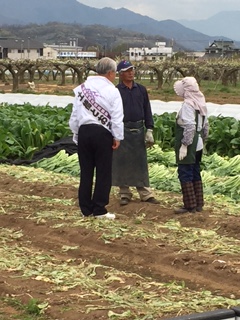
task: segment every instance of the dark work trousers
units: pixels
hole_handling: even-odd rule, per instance
[[[178,164],[178,177],[180,182],[183,183],[190,182],[201,181],[200,166],[200,164],[202,156],[202,150],[196,152],[196,156],[195,158],[196,160],[194,164]]]
[[[80,169],[80,181],[78,197],[79,195],[79,204],[81,211],[84,216],[88,216],[92,214],[95,216],[107,213],[107,209],[105,207],[109,202],[109,196],[111,188],[112,172],[112,152],[113,138],[111,133],[101,125],[93,124],[80,126],[78,134],[78,153]],[[94,170],[95,172],[95,186],[94,183]]]

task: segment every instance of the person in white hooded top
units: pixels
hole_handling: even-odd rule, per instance
[[[177,95],[184,98],[182,106],[177,115],[175,135],[175,144],[176,162],[178,165],[178,177],[180,181],[183,198],[183,207],[174,209],[175,213],[197,212],[202,211],[204,203],[202,182],[200,170],[200,163],[202,158],[203,148],[203,144],[206,140],[208,136],[209,126],[207,116],[207,109],[204,95],[199,89],[199,85],[194,77],[186,77],[181,80],[176,81],[174,84],[174,89]]]
[[[115,61],[106,56],[98,61],[96,68],[97,75],[89,76],[85,82],[74,89],[75,97],[69,123],[70,128],[73,133],[73,140],[78,146],[78,153],[80,168],[80,182],[78,195],[79,199],[79,205],[83,216],[89,216],[93,215],[94,217],[111,219],[115,219],[115,214],[107,212],[106,206],[109,202],[109,196],[111,188],[112,176],[112,156],[113,150],[117,149],[124,137],[123,128],[123,109],[122,100],[119,92],[113,83],[116,76],[116,72],[117,66]],[[94,191],[93,186],[94,170],[96,170],[95,178],[96,176]]]

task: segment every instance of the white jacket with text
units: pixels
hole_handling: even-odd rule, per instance
[[[124,136],[123,121],[123,108],[121,96],[118,89],[114,85],[113,83],[103,76],[89,76],[85,82],[74,89],[75,96],[73,104],[73,107],[69,122],[70,129],[74,134],[78,134],[79,127],[82,125],[91,124],[98,124],[103,126],[112,133],[113,138],[117,140],[123,140]]]

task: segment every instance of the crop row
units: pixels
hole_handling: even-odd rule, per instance
[[[60,139],[71,135],[68,123],[72,107],[71,103],[65,108],[51,107],[48,105],[40,107],[36,107],[29,104],[19,105],[14,105],[2,104],[0,107],[1,111],[0,128],[0,160],[31,159],[36,151],[40,150],[47,145]],[[209,137],[206,143],[206,148],[205,152],[209,155],[216,153],[221,156],[233,157],[240,154],[240,122],[233,117],[209,116],[210,132]],[[172,113],[165,113],[161,115],[154,115],[155,126],[154,131],[154,136],[156,144],[160,146],[162,150],[173,150],[174,144],[174,136],[176,112]]]
[[[202,166],[202,177],[206,195],[211,195],[218,194],[226,196],[234,200],[238,201],[240,197],[240,155],[237,155],[227,160],[215,153],[209,156],[205,155],[204,154]],[[151,187],[158,190],[180,193],[180,189],[175,162],[175,156],[174,151],[163,151],[157,144],[153,148],[148,150],[149,175]],[[54,172],[68,174],[76,177],[79,176],[79,166],[77,152],[70,156],[63,150],[61,150],[53,157],[40,160],[30,165],[36,168],[40,168]]]

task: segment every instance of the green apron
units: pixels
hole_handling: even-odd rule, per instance
[[[184,130],[181,126],[177,124],[177,120],[176,122],[175,131],[175,145],[176,163],[179,164],[194,164],[196,160],[195,158],[197,145],[198,141],[199,135],[202,135],[202,129],[199,131],[196,130],[195,134],[194,135],[193,141],[191,145],[187,146],[187,155],[183,160],[179,160],[179,150],[182,144],[181,139],[182,141],[183,136],[183,132]],[[198,126],[198,117],[199,111],[196,111],[195,113],[196,129]],[[204,118],[203,121],[204,123]]]
[[[149,187],[149,179],[148,170],[147,155],[145,143],[145,133],[143,121],[139,121],[137,122],[128,122],[124,123],[124,140],[122,140],[118,149],[113,151],[112,176],[112,186],[124,186],[145,187]]]

